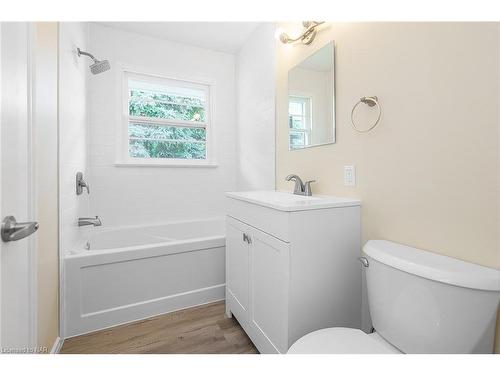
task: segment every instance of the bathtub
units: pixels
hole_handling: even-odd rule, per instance
[[[206,220],[179,222],[152,226],[109,228],[96,228],[90,231],[91,235],[75,248],[70,250],[64,255],[63,298],[63,336],[69,337],[181,309],[225,299],[225,239],[223,218]]]

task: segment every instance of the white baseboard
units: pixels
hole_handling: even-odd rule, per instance
[[[63,345],[64,341],[65,340],[60,337],[57,337],[55,340],[53,345],[50,351],[50,354],[58,354],[60,351]]]

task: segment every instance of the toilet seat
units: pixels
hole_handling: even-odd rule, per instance
[[[369,335],[358,329],[347,328],[343,327],[334,327],[315,331],[304,336],[295,342],[288,351],[288,354],[397,354],[401,354],[401,352],[381,338],[378,334],[374,333]]]

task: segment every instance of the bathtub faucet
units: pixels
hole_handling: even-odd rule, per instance
[[[95,216],[95,218],[78,218],[78,226],[88,226],[86,225],[100,226],[103,224],[98,216]]]

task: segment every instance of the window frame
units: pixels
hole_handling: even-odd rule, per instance
[[[291,145],[290,139],[291,133],[301,133],[304,135],[304,139],[310,142],[313,135],[313,95],[305,93],[297,93],[296,92],[288,94],[288,120],[287,118],[288,135],[289,151],[300,150],[311,146],[308,143],[301,147],[293,148]],[[305,120],[305,128],[303,129],[290,128],[289,122],[291,117],[300,115],[291,115],[289,109],[291,98],[298,99],[302,102],[306,109],[305,114],[300,116]],[[309,113],[309,116],[306,114]]]
[[[119,117],[116,137],[117,141],[115,166],[140,166],[173,167],[217,167],[215,160],[214,123],[215,82],[211,80],[194,79],[179,76],[175,77],[147,72],[143,70],[130,68],[120,65],[119,74],[120,89]],[[129,79],[161,85],[169,85],[200,89],[205,92],[205,122],[195,122],[183,120],[164,119],[139,116],[130,116],[129,111]],[[129,156],[129,123],[137,123],[164,126],[174,126],[200,128],[204,128],[206,136],[205,146],[206,158],[202,159],[160,158],[138,158]]]

